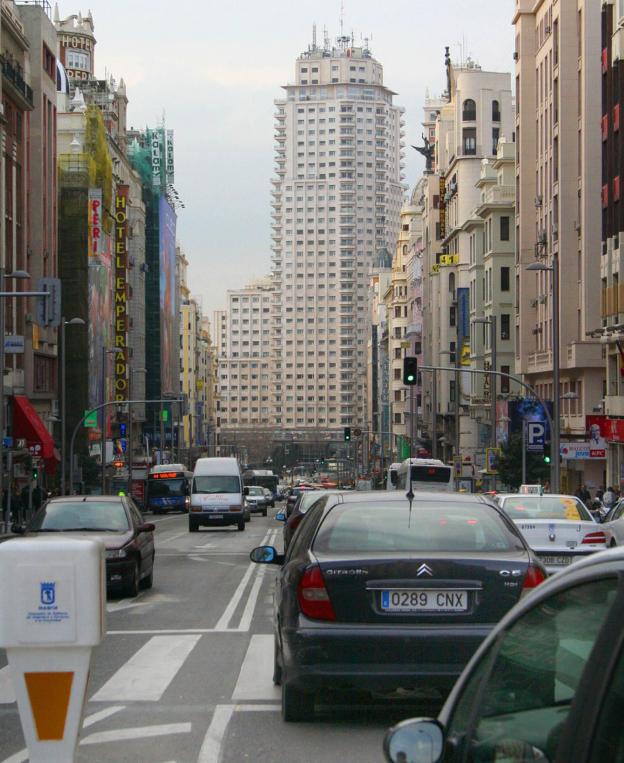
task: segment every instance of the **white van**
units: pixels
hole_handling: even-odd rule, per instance
[[[213,457],[211,458],[201,458],[196,461],[192,482],[189,517],[189,532],[197,532],[200,526],[219,526],[236,525],[239,531],[245,530],[244,507],[244,499],[245,491],[238,461],[234,458]]]

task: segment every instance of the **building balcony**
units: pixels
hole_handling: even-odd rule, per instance
[[[611,416],[624,417],[624,395],[607,395],[604,399],[604,410],[605,414]]]
[[[573,342],[568,345],[567,354],[567,368],[601,368],[605,365],[602,356],[602,349],[603,345],[599,342]]]
[[[2,69],[3,83],[8,86],[8,91],[18,102],[23,109],[29,111],[34,109],[33,89],[25,82],[19,69],[10,62],[4,56],[0,56],[0,62]]]
[[[551,351],[538,352],[528,353],[527,360],[526,373],[538,373],[552,371],[552,355]]]

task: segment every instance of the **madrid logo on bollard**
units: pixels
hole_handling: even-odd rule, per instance
[[[55,582],[41,582],[40,587],[40,598],[41,604],[47,606],[55,604],[56,599]]]

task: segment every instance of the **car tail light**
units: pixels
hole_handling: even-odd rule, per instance
[[[299,514],[292,519],[290,523],[290,527],[293,532],[297,529],[301,522],[304,516],[304,514]]]
[[[526,595],[544,581],[546,578],[544,571],[539,567],[533,564],[529,564],[523,583],[522,590],[522,596]]]
[[[328,620],[336,620],[336,616],[327,591],[325,587],[320,567],[315,566],[306,569],[299,583],[297,590],[298,601],[301,610],[304,615],[313,619]]]
[[[595,531],[597,532],[592,532],[585,535],[581,543],[582,544],[607,544],[607,534],[603,531]]]

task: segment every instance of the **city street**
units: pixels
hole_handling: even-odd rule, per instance
[[[115,599],[108,602],[108,634],[94,655],[81,744],[77,760],[117,763],[124,761],[159,763],[231,763],[249,760],[255,763],[351,761],[361,763],[382,761],[381,741],[388,725],[412,714],[432,715],[438,706],[368,704],[318,705],[314,723],[285,724],[280,717],[280,690],[273,685],[272,593],[275,569],[249,563],[249,549],[267,542],[281,547],[282,524],[275,521],[273,508],[268,518],[254,516],[243,534],[227,527],[190,534],[186,515],[146,516],[157,525],[154,588],[133,599]],[[17,763],[28,760],[4,655],[0,651],[0,763]]]

